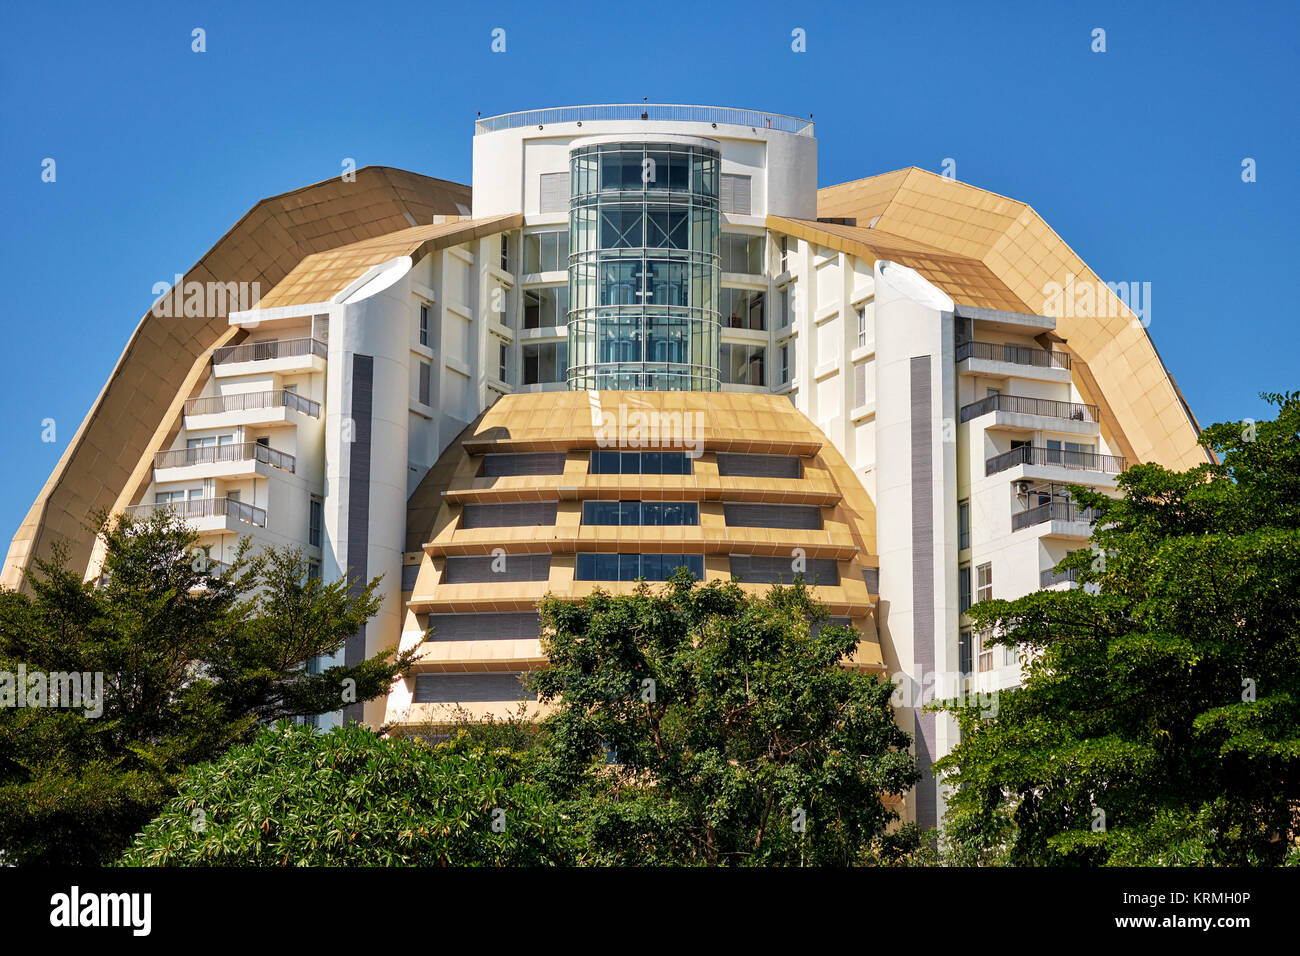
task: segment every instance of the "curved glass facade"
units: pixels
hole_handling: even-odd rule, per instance
[[[701,145],[643,142],[588,145],[571,151],[569,298],[569,386],[573,389],[717,390],[719,357],[718,149]]]

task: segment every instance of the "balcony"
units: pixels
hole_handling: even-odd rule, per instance
[[[1076,471],[1087,471],[1103,474],[1119,474],[1128,466],[1124,457],[1031,446],[1022,446],[986,460],[986,477],[1020,465],[1041,466]]]
[[[1048,522],[1091,525],[1100,514],[1094,509],[1082,508],[1072,501],[1051,501],[1014,514],[1011,518],[1012,532]]]
[[[215,374],[219,377],[267,371],[290,372],[323,371],[328,353],[327,344],[314,338],[301,338],[266,340],[218,348],[213,351],[212,360]]]
[[[163,503],[135,505],[127,508],[125,512],[136,517],[146,517],[158,510],[168,510],[193,523],[198,531],[238,530],[235,522],[258,527],[266,527],[266,510],[227,498],[204,498]]]
[[[988,413],[998,411],[1014,414],[1029,415],[1094,424],[1099,423],[1099,411],[1097,405],[1031,398],[1004,394],[995,394],[961,408],[959,420],[965,422]]]
[[[959,363],[968,359],[979,359],[1033,367],[1069,370],[1071,366],[1071,356],[1067,353],[1059,352],[1019,345],[979,342],[966,342],[957,346],[955,354],[955,362]]]
[[[1063,583],[1069,583],[1077,586],[1079,571],[1073,568],[1057,572],[1054,568],[1040,571],[1040,588],[1048,588]]]
[[[294,474],[296,461],[293,455],[278,451],[257,441],[214,444],[157,452],[154,461],[154,481],[174,481],[200,478],[254,476],[269,477],[269,467]]]
[[[185,425],[188,430],[231,426],[295,424],[297,419],[289,413],[297,413],[319,419],[321,412],[320,404],[287,389],[274,389],[265,391],[232,394],[186,400],[184,409]]]

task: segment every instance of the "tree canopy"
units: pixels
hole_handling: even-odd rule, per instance
[[[644,584],[632,595],[612,596],[601,591],[577,602],[549,597],[540,604],[548,667],[532,677],[540,698],[557,706],[546,720],[547,756],[541,772],[575,826],[581,860],[601,865],[688,864],[850,864],[879,844],[897,813],[883,801],[910,788],[917,778],[907,736],[896,724],[889,703],[893,685],[883,678],[843,666],[861,637],[852,627],[832,625],[800,581],[754,598],[732,583],[695,584],[683,570],[657,591]]]
[[[1078,571],[1081,588],[980,603],[970,610],[977,628],[992,628],[997,642],[1021,647],[1028,657],[1023,687],[1001,693],[996,719],[984,721],[976,706],[948,705],[962,724],[962,742],[936,766],[954,786],[947,824],[948,841],[963,862],[1008,862],[1017,864],[1212,865],[1299,863],[1300,789],[1300,393],[1264,396],[1279,409],[1274,421],[1218,424],[1204,430],[1202,441],[1219,459],[1180,473],[1152,464],[1135,465],[1119,477],[1119,499],[1074,488],[1076,500],[1101,510],[1091,546],[1061,563]]]
[[[0,708],[0,857],[6,863],[93,864],[112,860],[173,793],[184,768],[215,758],[235,742],[247,740],[259,725],[290,716],[327,713],[386,693],[394,677],[408,668],[412,655],[381,654],[352,667],[331,667],[314,675],[305,666],[310,659],[334,653],[377,610],[376,579],[350,594],[347,582],[325,583],[309,575],[299,552],[271,548],[254,555],[245,543],[231,569],[210,562],[183,520],[161,509],[147,519],[102,520],[98,529],[106,552],[101,580],[89,583],[67,566],[62,551],[37,564],[27,578],[30,592],[0,591],[0,674],[98,674],[102,693],[94,709],[7,704]],[[26,694],[11,681],[5,687]]]

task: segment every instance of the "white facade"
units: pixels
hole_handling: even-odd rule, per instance
[[[1071,481],[1108,489],[1115,484],[1109,449],[1064,366],[1037,337],[1054,329],[1053,319],[963,308],[912,269],[845,253],[768,228],[768,215],[816,220],[816,143],[809,124],[798,133],[757,124],[764,113],[686,120],[604,118],[596,107],[586,120],[569,111],[542,111],[526,123],[482,123],[474,141],[473,218],[523,213],[523,227],[378,265],[327,301],[297,307],[232,313],[229,321],[250,331],[236,360],[217,362],[200,396],[205,398],[290,389],[321,408],[314,415],[280,405],[188,415],[172,447],[182,455],[194,441],[266,442],[294,460],[292,471],[254,458],[157,468],[145,504],[164,494],[223,499],[231,494],[265,513],[261,524],[225,514],[195,520],[217,559],[227,560],[240,533],[262,544],[299,545],[329,580],[362,568],[367,578],[382,575],[383,611],[343,656],[349,660],[420,639],[404,611],[407,497],[462,429],[502,393],[565,388],[562,364],[569,149],[579,139],[701,137],[721,144],[722,175],[748,177],[748,204],[721,210],[724,372],[727,389],[784,393],[842,453],[876,504],[880,602],[876,619],[890,675],[905,675],[900,719],[915,736],[923,766],[952,749],[955,723],[920,713],[924,700],[970,687],[1009,687],[1019,676],[1014,658],[973,647],[962,661],[964,596],[1012,598],[1039,588],[1046,572],[1070,550],[1086,546],[1087,521],[1074,520],[1055,486]],[[942,809],[934,784],[926,783],[912,805],[922,823],[933,823]],[[1062,500],[1059,520],[1049,499],[1045,518],[1013,529],[1013,515],[1039,505],[1043,494]],[[292,356],[265,343],[304,339],[322,344]],[[376,726],[384,720],[384,700],[350,713]],[[992,389],[1002,398],[964,422],[962,409],[989,398]],[[988,462],[1009,454],[1027,459],[994,469]],[[316,538],[311,501],[320,501],[322,526]],[[1029,442],[1030,452],[1013,452],[1013,442]]]

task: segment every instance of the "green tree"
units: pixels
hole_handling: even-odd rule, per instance
[[[189,769],[177,795],[133,843],[120,862],[135,866],[398,866],[528,866],[561,864],[570,858],[559,812],[547,791],[533,780],[531,770],[537,756],[477,746],[464,735],[452,742],[431,747],[419,739],[387,739],[355,724],[323,734],[282,722],[259,733],[250,744],[234,748],[216,761]]]
[[[1264,396],[1280,410],[1274,421],[1214,424],[1200,438],[1220,459],[1177,474],[1154,464],[1134,465],[1118,479],[1123,496],[1114,500],[1076,488],[1076,499],[1101,510],[1092,545],[1061,562],[1078,571],[1083,588],[978,604],[971,613],[977,627],[995,628],[996,642],[1023,647],[1029,660],[1022,688],[1001,693],[996,718],[983,722],[977,707],[948,706],[962,723],[962,743],[936,766],[956,787],[947,818],[947,839],[964,862],[1008,862],[1016,864],[1213,865],[1300,863],[1297,828],[1300,823],[1300,393]]]
[[[907,790],[917,779],[907,735],[898,728],[889,706],[890,682],[843,666],[860,637],[851,627],[830,625],[801,582],[755,599],[730,582],[697,586],[683,570],[658,592],[643,584],[633,595],[613,596],[600,592],[576,602],[547,597],[540,606],[548,668],[532,677],[540,699],[557,705],[546,723],[548,757],[542,773],[575,824],[583,861],[596,864],[853,864],[897,816],[881,799]]]
[[[380,654],[353,667],[333,667],[312,675],[304,665],[314,657],[333,653],[377,610],[376,579],[351,595],[345,582],[326,584],[309,576],[298,551],[269,549],[254,555],[245,542],[233,567],[223,573],[197,547],[197,537],[173,514],[161,510],[145,520],[100,521],[99,532],[105,547],[104,574],[100,582],[84,582],[58,552],[28,575],[30,593],[0,591],[0,674],[74,672],[102,675],[102,715],[87,717],[86,708],[16,707],[0,683],[0,854],[5,863],[93,864],[112,860],[173,793],[181,772],[250,737],[258,725],[286,717],[337,711],[346,700],[364,701],[386,693],[394,677],[409,667],[411,655]],[[10,679],[9,692],[26,693]]]

